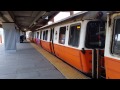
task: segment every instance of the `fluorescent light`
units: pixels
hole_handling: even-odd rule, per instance
[[[26,28],[23,29],[26,31]]]
[[[47,17],[44,19],[48,19],[48,15]]]

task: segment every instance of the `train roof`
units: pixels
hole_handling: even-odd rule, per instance
[[[51,26],[56,24],[67,20],[70,19],[79,15],[82,15],[88,12],[89,11],[83,11],[78,13],[77,13],[73,15],[69,16],[66,18],[60,20],[49,25],[46,25],[42,27],[38,28],[39,29],[45,28],[46,27]]]
[[[36,30],[42,29],[60,23],[60,22],[64,22],[64,21],[74,18],[74,17],[79,16],[80,17],[80,16],[83,16],[82,18],[84,21],[85,19],[94,19],[96,15],[98,12],[101,12],[101,11],[82,11],[82,12],[77,13],[68,17],[51,24],[49,25],[45,25],[45,26],[36,29]],[[103,12],[103,18],[106,19],[106,14],[109,13],[110,11],[102,11]],[[84,16],[83,16],[84,15]]]

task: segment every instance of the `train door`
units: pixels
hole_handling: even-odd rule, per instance
[[[42,31],[40,31],[40,43],[39,43],[42,48],[41,42],[42,36]]]
[[[85,45],[86,49],[85,47],[86,50],[84,50],[84,47],[82,51],[86,51],[86,53],[84,54],[87,59],[89,59],[89,62],[87,63],[89,67],[90,70],[91,68],[91,74],[93,78],[104,78],[105,76],[104,61],[104,55],[105,39],[105,22],[103,21],[89,21],[87,24],[86,32]]]
[[[40,45],[39,44],[39,32],[36,32],[36,44]]]
[[[109,15],[108,14],[107,23],[107,29],[106,36],[107,38],[106,37],[105,50],[105,61],[106,75],[106,79],[120,79],[120,11],[118,14],[117,12]]]
[[[54,54],[55,54],[54,47],[54,28],[51,28],[50,33],[50,45],[51,53]]]

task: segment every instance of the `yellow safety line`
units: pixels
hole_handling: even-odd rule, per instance
[[[61,60],[56,57],[43,49],[39,46],[33,43],[30,44],[40,53],[48,60],[63,74],[67,79],[90,79],[90,78],[79,72],[73,68],[69,65],[65,63]]]

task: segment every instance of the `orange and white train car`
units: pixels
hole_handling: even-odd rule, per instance
[[[114,13],[109,13],[107,19],[107,26],[106,37],[105,52],[105,61],[106,77],[108,79],[120,79],[120,12],[112,12]]]
[[[71,16],[70,20],[64,20],[56,24],[48,25],[41,28],[40,27],[38,31],[36,31],[34,39],[36,43],[37,36],[36,38],[36,33],[39,32],[39,36],[38,38],[39,40],[40,38],[39,43],[43,48],[52,53],[66,62],[77,69],[87,74],[91,75],[92,71],[92,62],[94,58],[93,53],[94,55],[93,50],[95,49],[99,49],[103,52],[104,52],[105,40],[105,20],[93,18],[91,19],[83,19],[83,16],[77,17],[78,16],[72,17]],[[92,16],[94,16],[98,13],[94,13],[96,14]],[[89,15],[85,15],[88,16],[89,18]]]
[[[40,32],[39,31],[35,31],[33,35],[33,42],[39,45],[40,43]]]
[[[98,26],[99,27],[101,22],[98,20],[83,20],[85,21],[80,21],[67,24],[60,26],[55,27],[55,31],[54,36],[55,34],[54,41],[54,47],[55,55],[62,59],[63,60],[76,68],[81,71],[88,74],[92,73],[92,63],[93,55],[92,57],[93,51],[93,47],[95,48],[99,48],[103,49],[104,48],[104,44],[103,46],[99,44],[99,34],[98,35],[94,35],[98,33],[99,33]],[[105,32],[105,22],[102,22],[103,24],[101,31]],[[94,33],[93,30],[96,30]],[[100,42],[102,43],[101,40]]]
[[[36,32],[33,32],[33,42],[36,43]]]
[[[42,34],[40,41],[42,47],[48,51],[51,52],[50,41],[50,30],[51,32],[50,28],[49,28],[42,30],[41,34],[42,32],[41,36]]]
[[[36,32],[36,36],[35,40],[36,44],[38,44],[39,46],[40,42],[40,36],[39,31]]]

